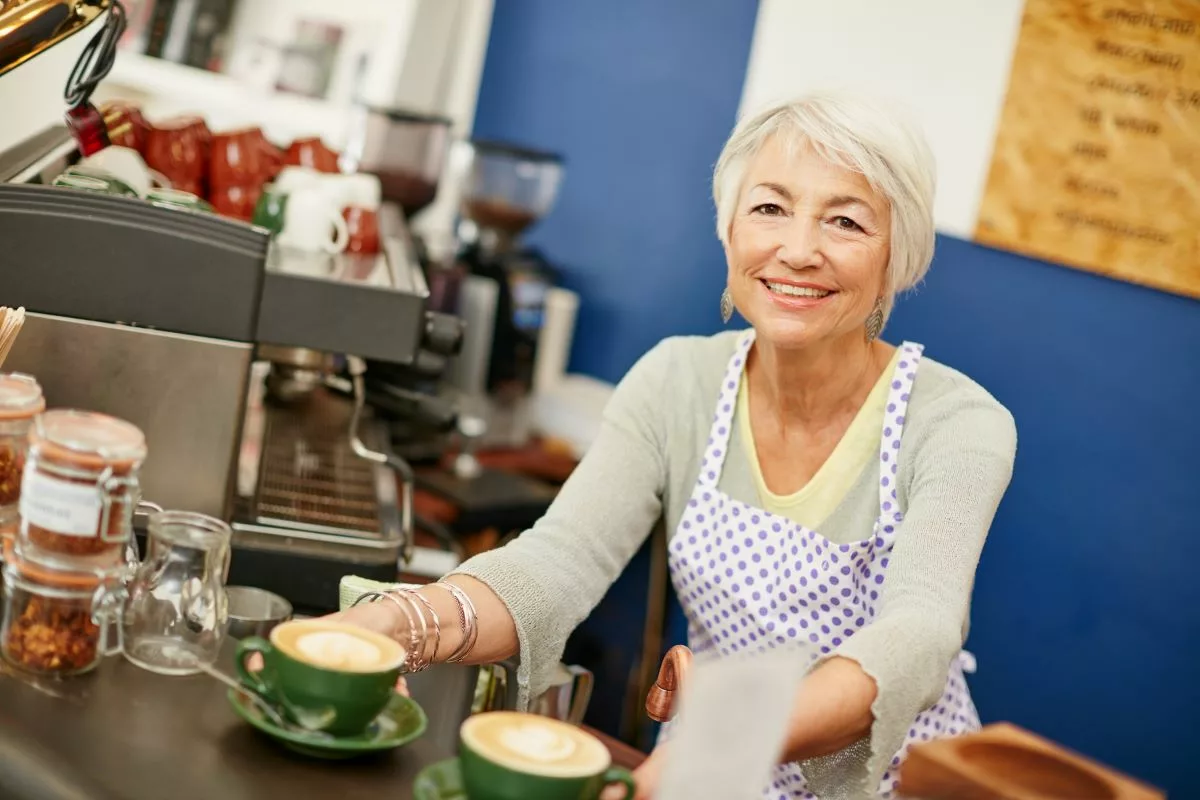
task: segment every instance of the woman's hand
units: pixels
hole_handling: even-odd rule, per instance
[[[661,779],[662,764],[665,757],[665,746],[658,746],[640,766],[633,771],[633,775],[636,785],[636,791],[632,798],[625,797],[625,791],[623,787],[615,786],[607,788],[601,795],[600,800],[652,800],[657,794]]]
[[[346,610],[323,617],[325,620],[357,626],[391,638],[396,639],[404,622],[397,608],[392,602],[363,602]]]
[[[356,626],[396,639],[402,622],[395,606],[389,602],[365,602],[340,612],[329,615],[322,619]],[[404,677],[399,677],[395,688],[398,693],[406,697],[411,696]]]

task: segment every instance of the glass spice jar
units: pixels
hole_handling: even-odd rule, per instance
[[[79,674],[93,669],[104,656],[119,653],[119,629],[115,623],[123,600],[123,587],[118,576],[102,577],[96,573],[54,570],[23,559],[18,550],[10,543],[5,549],[3,618],[0,627],[0,652],[8,663],[25,671],[60,676]]]
[[[45,403],[41,388],[33,377],[18,373],[0,373],[0,535],[11,536],[17,525],[21,483],[28,444],[28,432],[33,418],[44,409]]]
[[[114,569],[120,566],[126,543],[132,535],[132,517],[140,498],[139,469],[147,454],[144,434],[132,424],[104,414],[71,410],[50,410],[35,417],[29,433],[29,444],[21,490],[19,539],[28,560],[69,570],[81,568]]]

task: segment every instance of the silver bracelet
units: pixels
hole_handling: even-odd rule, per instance
[[[447,590],[455,601],[458,611],[459,624],[462,640],[456,649],[447,659],[447,663],[456,663],[456,659],[461,659],[468,642],[468,629],[466,605],[462,599],[450,588],[450,584],[437,582],[430,585],[437,587],[439,586]]]
[[[409,641],[406,651],[406,671],[417,672],[424,670],[433,664],[440,646],[441,633],[440,618],[433,606],[419,591],[425,585],[408,583],[396,583],[381,591],[369,591],[357,598],[352,606],[368,601],[377,601],[385,598],[398,608],[407,622],[409,633]],[[434,630],[432,653],[427,650],[430,642],[428,626],[422,606],[429,611]],[[413,613],[420,622],[420,632],[418,635]],[[465,618],[465,611],[459,613]],[[472,617],[475,611],[471,606]]]
[[[478,616],[474,604],[464,590],[452,583],[441,581],[431,584],[449,592],[455,599],[459,607],[463,640],[459,647],[447,659],[447,663],[459,663],[469,656],[477,641],[478,635]]]
[[[432,652],[425,656],[424,659],[427,666],[433,664],[440,648],[441,633],[440,618],[430,601],[421,595],[418,591],[405,589],[400,592],[408,597],[410,601],[415,600],[425,607],[428,611],[432,620],[434,632]],[[426,642],[428,642],[428,636],[426,636]]]
[[[422,662],[423,645],[427,636],[427,625],[419,607],[405,595],[403,602],[400,596],[394,593],[384,593],[383,596],[397,606],[404,615],[408,623],[410,636],[405,661],[406,671],[412,673],[423,671],[430,665]],[[416,611],[416,616],[420,623],[421,631],[418,636],[411,611]]]

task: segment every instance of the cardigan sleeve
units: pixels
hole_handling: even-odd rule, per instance
[[[662,513],[662,499],[667,472],[663,428],[665,388],[672,365],[671,343],[668,339],[643,356],[620,383],[606,408],[598,435],[541,520],[506,546],[465,561],[455,572],[472,576],[489,586],[503,600],[515,622],[520,645],[518,674],[519,704],[523,707],[546,688],[570,633],[596,606],[647,537]]]
[[[869,742],[854,747],[855,757],[847,759],[846,754],[805,762],[804,771],[817,794],[824,775],[845,787],[847,780],[863,787],[875,787],[888,771],[917,714],[941,700],[951,663],[963,648],[975,572],[986,536],[1012,474],[1016,445],[1016,430],[1010,412],[977,386],[971,391],[950,393],[923,407],[921,424],[908,426],[921,434],[911,439],[905,434],[899,461],[908,465],[908,480],[900,483],[899,501],[903,512],[875,619],[828,655],[855,660],[877,685]]]

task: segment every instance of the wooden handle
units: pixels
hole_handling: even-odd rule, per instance
[[[693,654],[686,646],[678,645],[671,648],[664,658],[655,684],[649,691],[646,701],[646,710],[649,717],[657,722],[665,722],[673,716],[675,697],[687,680],[692,662]]]

